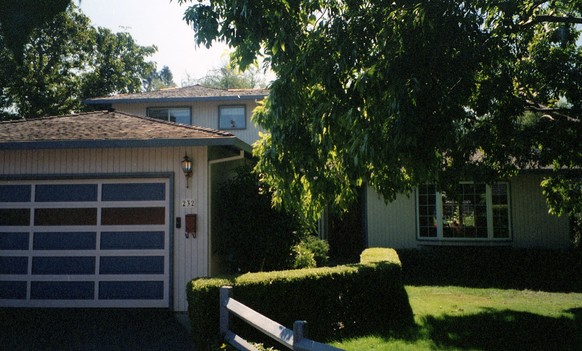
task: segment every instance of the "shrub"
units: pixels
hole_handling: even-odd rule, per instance
[[[364,252],[362,256],[366,260],[358,264],[297,270],[251,273],[231,278],[205,278],[193,280],[188,286],[188,299],[194,339],[199,347],[218,340],[219,288],[227,284],[233,286],[234,298],[264,315],[288,327],[296,320],[308,320],[310,338],[321,341],[350,336],[364,335],[410,325],[412,321],[412,313],[402,281],[400,262],[396,253],[389,248],[379,251]],[[252,330],[237,319],[232,330],[243,336],[255,335]],[[253,336],[251,340],[262,341],[259,336]]]
[[[293,268],[311,268],[325,266],[329,260],[328,253],[330,248],[328,242],[313,235],[308,235],[302,239],[300,243],[293,247],[295,258]]]
[[[221,184],[216,197],[222,215],[221,220],[216,223],[216,240],[215,253],[227,259],[226,266],[231,273],[265,271],[290,268],[293,263],[293,246],[298,244],[302,235],[302,224],[296,217],[281,210],[272,208],[271,195],[267,189],[261,188],[258,176],[252,172],[251,166],[247,165],[237,168],[235,177]]]

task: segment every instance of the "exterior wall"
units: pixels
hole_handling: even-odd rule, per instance
[[[175,147],[168,148],[89,149],[61,150],[0,150],[0,176],[17,178],[70,177],[80,176],[88,178],[145,176],[163,173],[173,176],[173,213],[171,213],[170,234],[173,238],[173,260],[172,275],[173,307],[174,311],[187,311],[187,305],[185,288],[188,281],[195,277],[208,276],[209,221],[207,201],[208,197],[208,147]],[[173,218],[182,217],[189,213],[196,213],[198,221],[196,238],[185,239],[184,229],[175,229]],[[189,189],[186,188],[185,178],[182,172],[180,162],[185,153],[193,159],[194,165],[193,177],[189,179]],[[194,207],[182,208],[182,199],[194,199]]]
[[[197,126],[214,129],[219,129],[218,120],[218,110],[220,105],[245,105],[246,109],[247,119],[246,124],[247,128],[243,130],[226,130],[233,134],[243,141],[252,145],[258,138],[258,133],[262,130],[249,119],[257,105],[257,102],[253,100],[231,100],[229,101],[192,102],[188,103],[123,103],[113,104],[112,107],[117,111],[128,113],[141,116],[146,116],[146,110],[150,107],[187,107],[191,108],[192,124]]]
[[[418,242],[416,239],[416,202],[414,194],[407,196],[403,194],[399,195],[393,202],[386,204],[382,196],[376,193],[372,188],[368,187],[367,192],[367,229],[368,247],[414,248],[418,246]]]
[[[568,248],[570,246],[569,233],[569,221],[567,216],[558,217],[548,214],[548,209],[540,187],[544,175],[531,173],[525,173],[511,180],[511,198],[513,234],[514,247],[540,247],[560,249]]]
[[[525,173],[510,179],[510,194],[512,237],[510,241],[493,242],[489,241],[428,241],[417,240],[416,197],[414,193],[409,196],[399,194],[394,202],[385,204],[383,198],[369,187],[367,191],[367,229],[368,247],[417,248],[422,246],[437,245],[508,245],[516,247],[532,248],[537,247],[556,249],[564,249],[570,247],[569,232],[569,221],[567,216],[560,217],[549,215],[545,200],[541,192],[540,184],[544,175],[529,173]]]

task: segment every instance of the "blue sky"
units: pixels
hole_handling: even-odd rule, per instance
[[[221,62],[227,60],[227,46],[223,44],[216,44],[209,50],[195,45],[193,31],[182,18],[187,5],[180,6],[175,0],[116,0],[82,0],[80,6],[82,12],[90,18],[93,26],[106,27],[115,32],[129,32],[139,45],[145,46],[154,45],[158,46],[158,53],[150,58],[157,63],[158,70],[167,65],[171,70],[174,76],[174,80],[178,85],[189,76],[193,78],[201,78],[210,70],[221,66]]]

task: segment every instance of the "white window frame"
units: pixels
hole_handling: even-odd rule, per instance
[[[243,104],[238,104],[236,105],[220,105],[218,108],[218,129],[221,130],[243,130],[247,129],[247,106]],[[243,110],[243,126],[234,125],[236,126],[234,127],[227,125],[225,126],[222,122],[222,113],[223,109],[227,109],[228,108],[242,108]]]
[[[436,197],[435,202],[435,213],[437,224],[437,237],[421,236],[421,225],[420,220],[421,214],[419,196],[419,188],[416,189],[416,224],[417,240],[422,241],[469,241],[473,242],[478,241],[512,241],[512,235],[511,201],[511,191],[509,182],[498,182],[494,184],[502,184],[506,185],[507,193],[507,203],[508,235],[507,237],[499,238],[494,237],[494,228],[493,199],[492,188],[490,184],[486,184],[486,202],[487,224],[487,238],[445,237],[443,229],[444,220],[443,219],[443,196],[442,192],[436,191],[435,194]],[[462,182],[459,184],[478,184],[473,182]]]
[[[159,119],[156,117],[151,117],[150,115],[150,111],[153,110],[166,110],[167,114],[166,119],[164,120],[171,122],[170,118],[171,116],[171,111],[174,110],[188,110],[189,116],[189,121],[186,125],[192,125],[192,112],[191,107],[185,106],[177,106],[167,107],[161,106],[163,107],[159,107],[151,106],[153,107],[148,107],[146,110],[146,116],[150,118]],[[180,123],[178,122],[173,122],[176,123]]]

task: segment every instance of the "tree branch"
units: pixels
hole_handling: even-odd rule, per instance
[[[547,118],[551,120],[560,119],[576,123],[580,123],[582,122],[579,116],[573,117],[563,112],[567,111],[563,109],[552,108],[530,101],[526,101],[526,109],[536,112],[543,113],[543,117]]]
[[[549,22],[554,23],[582,24],[582,17],[562,16],[544,15],[540,15],[534,17],[528,21],[521,26],[527,28],[536,24]]]

